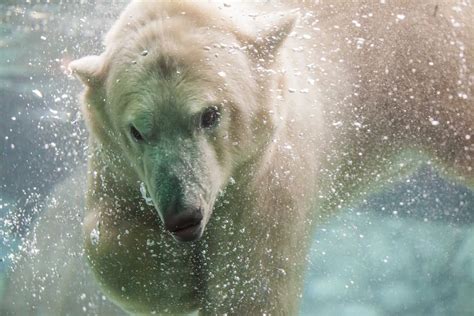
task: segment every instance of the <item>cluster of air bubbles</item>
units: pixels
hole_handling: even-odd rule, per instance
[[[91,231],[90,236],[90,240],[92,245],[97,246],[99,242],[100,238],[100,232],[98,228],[95,228]]]
[[[152,198],[149,196],[144,182],[140,182],[140,187],[139,187],[141,195],[147,205],[152,206],[154,205],[153,202]]]

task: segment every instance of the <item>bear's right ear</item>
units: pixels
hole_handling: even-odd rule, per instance
[[[71,73],[81,80],[86,86],[92,87],[96,87],[102,83],[104,79],[104,66],[103,59],[102,55],[100,56],[88,56],[72,61],[68,66]]]
[[[276,54],[293,30],[300,15],[296,12],[286,12],[288,13],[281,14],[275,18],[275,16],[262,16],[257,23],[263,23],[263,26],[257,27],[259,30],[256,35],[240,34],[237,35],[241,42],[248,45],[252,48],[251,52],[259,59],[267,60],[273,60],[273,56]]]

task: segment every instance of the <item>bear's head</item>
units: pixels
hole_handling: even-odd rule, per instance
[[[293,28],[295,16],[290,14],[255,35],[243,32],[207,6],[180,2],[134,2],[127,8],[106,38],[106,50],[102,55],[85,57],[70,63],[70,70],[86,84],[86,90],[83,109],[92,137],[124,157],[146,188],[165,227],[178,241],[192,241],[200,238],[211,215],[216,199],[239,167],[257,159],[271,141],[277,127],[279,109],[274,108],[270,91],[278,88],[278,73],[275,69],[279,48]]]

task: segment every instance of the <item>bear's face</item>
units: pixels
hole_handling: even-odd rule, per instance
[[[272,132],[275,127],[272,121],[272,110],[266,97],[270,82],[265,84],[258,80],[257,64],[255,60],[256,46],[250,45],[245,46],[235,33],[210,27],[193,28],[193,32],[188,31],[189,22],[182,15],[159,23],[150,23],[147,30],[142,29],[114,41],[103,55],[77,61],[71,64],[71,68],[89,87],[90,92],[86,94],[86,103],[91,104],[86,113],[91,131],[97,139],[127,158],[131,166],[145,186],[165,227],[178,241],[192,241],[200,238],[209,220],[218,195],[224,189],[239,166],[258,156],[262,148],[271,141]],[[276,48],[275,39],[281,40],[282,29],[277,29],[269,37]],[[266,47],[266,53],[271,53],[273,48]]]
[[[209,219],[218,194],[228,182],[234,167],[246,159],[241,152],[251,153],[256,145],[253,132],[247,126],[254,126],[257,116],[253,113],[258,97],[250,70],[250,65],[243,52],[236,51],[229,57],[224,56],[217,60],[213,51],[200,45],[188,56],[190,43],[189,39],[184,47],[177,47],[171,51],[159,46],[146,52],[136,51],[132,58],[120,56],[121,64],[112,66],[106,86],[107,104],[106,116],[110,118],[114,137],[145,185],[166,228],[179,240],[193,240],[200,237]]]

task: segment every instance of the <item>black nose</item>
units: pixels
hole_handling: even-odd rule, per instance
[[[164,223],[165,229],[169,231],[177,241],[192,241],[196,240],[200,238],[202,234],[202,221],[203,217],[202,212],[200,208],[185,208],[181,209],[173,207],[173,209],[165,213],[164,219]]]

